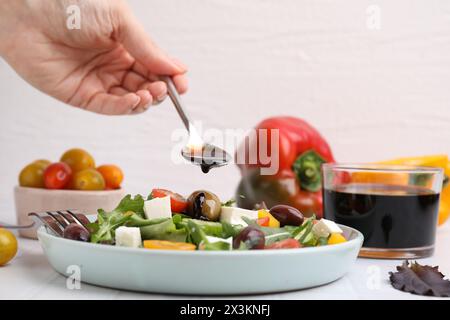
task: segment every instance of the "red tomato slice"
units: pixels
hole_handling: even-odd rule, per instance
[[[179,213],[185,212],[186,209],[188,204],[187,200],[184,197],[177,193],[164,189],[153,189],[151,193],[152,197],[155,198],[170,196],[171,204],[171,208],[172,212]]]
[[[292,239],[287,239],[276,242],[270,245],[265,247],[265,249],[286,249],[301,248],[301,247],[300,243],[296,240],[291,238]]]
[[[258,218],[257,221],[258,225],[268,227],[269,225],[270,219],[271,218],[267,216],[267,217]]]

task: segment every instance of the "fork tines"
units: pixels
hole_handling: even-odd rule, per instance
[[[41,213],[32,212],[27,215],[30,217],[36,219],[44,225],[49,229],[56,235],[62,237],[65,228],[71,223],[75,223],[87,229],[87,224],[89,221],[85,214],[71,209],[69,210],[63,210],[40,212]]]

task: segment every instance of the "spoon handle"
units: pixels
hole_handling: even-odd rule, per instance
[[[165,82],[167,86],[168,94],[176,109],[187,130],[188,130],[189,133],[190,127],[190,122],[188,117],[187,116],[182,103],[180,97],[172,80],[170,76],[163,76],[162,75],[161,80]]]

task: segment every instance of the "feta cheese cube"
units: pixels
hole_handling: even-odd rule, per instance
[[[170,196],[165,196],[167,197],[155,198],[151,199],[144,202],[144,212],[147,219],[170,218],[172,217],[171,204],[170,200]]]
[[[313,234],[317,237],[327,237],[332,233],[341,233],[343,232],[338,225],[334,222],[330,220],[324,219],[323,218],[317,222],[313,227],[312,230]]]
[[[221,210],[220,219],[221,222],[226,222],[233,225],[240,225],[244,226],[244,227],[248,225],[242,218],[242,217],[246,217],[249,219],[254,220],[258,219],[258,211],[254,210],[250,210],[234,207],[232,207],[222,206]]]
[[[127,247],[137,248],[141,247],[142,243],[140,228],[134,227],[129,227],[121,226],[115,230],[115,236],[116,246],[120,246]]]

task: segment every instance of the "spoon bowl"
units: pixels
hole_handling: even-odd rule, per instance
[[[210,169],[223,166],[229,163],[232,157],[224,150],[218,147],[211,144],[206,143],[199,147],[194,147],[186,146],[182,149],[181,153],[184,158],[188,161],[195,165],[199,165],[204,173],[208,173]]]

